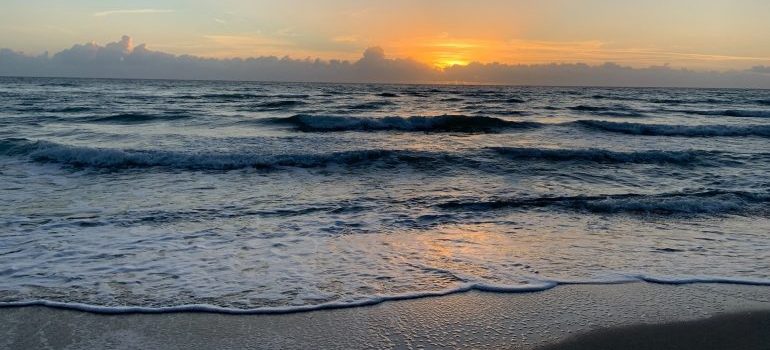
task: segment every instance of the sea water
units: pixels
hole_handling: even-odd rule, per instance
[[[370,304],[385,300],[452,293],[474,289],[504,292],[537,291],[568,283],[617,283],[639,281],[663,283],[713,282],[770,285],[770,92],[764,90],[319,84],[237,82],[0,78],[0,301],[3,305],[48,304],[103,312],[189,310],[236,312],[278,312]]]

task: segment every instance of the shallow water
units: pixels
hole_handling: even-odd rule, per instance
[[[396,297],[439,294],[471,289],[510,291],[547,289],[560,283],[603,283],[644,280],[673,283],[718,281],[770,285],[770,91],[744,90],[360,85],[0,78],[0,302],[17,303],[39,301],[107,307],[140,307],[146,310],[181,306],[249,310],[295,310],[327,305],[358,305]]]

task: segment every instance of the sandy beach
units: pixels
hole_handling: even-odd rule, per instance
[[[663,344],[670,344],[672,349],[686,349],[688,344],[703,346],[703,333],[718,340],[715,345],[733,345],[748,349],[767,349],[770,296],[768,287],[716,284],[666,285],[642,283],[612,285],[581,285],[561,286],[545,292],[512,294],[478,292],[383,303],[374,306],[277,315],[253,315],[239,316],[205,313],[102,315],[42,307],[0,308],[0,347],[14,349],[50,348],[55,349],[272,349],[276,348],[291,349],[323,348],[340,349],[432,349],[455,348],[512,349],[558,349],[613,348],[619,345],[633,349],[659,348]]]
[[[615,349],[637,350],[648,349],[753,349],[767,349],[770,342],[770,311],[748,311],[738,313],[716,316],[702,320],[661,324],[639,325],[598,330],[575,336],[565,341],[549,346],[543,347],[542,350]]]

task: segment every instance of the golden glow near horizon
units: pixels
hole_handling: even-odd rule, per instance
[[[271,55],[282,57],[356,60],[367,47],[381,46],[389,58],[409,58],[440,68],[477,62],[518,64],[557,63],[596,63],[613,62],[634,67],[670,64],[675,67],[726,70],[770,64],[770,22],[765,19],[770,10],[770,0],[649,0],[642,2],[611,0],[489,0],[482,2],[454,0],[393,0],[385,2],[342,0],[315,1],[286,0],[279,3],[266,0],[143,0],[106,2],[93,0],[39,1],[5,0],[0,15],[0,46],[35,54],[48,50],[54,53],[75,43],[113,41],[125,34],[155,50],[206,57],[225,58]]]
[[[485,48],[479,45],[460,41],[441,41],[433,44],[432,47],[423,53],[427,56],[421,60],[431,64],[438,68],[445,68],[457,65],[463,66],[468,64],[472,61],[484,61],[480,54]]]

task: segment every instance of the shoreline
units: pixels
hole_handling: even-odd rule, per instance
[[[155,314],[128,314],[108,315],[40,306],[0,307],[0,324],[6,325],[0,332],[0,348],[129,348],[163,349],[309,348],[473,348],[534,349],[547,346],[570,346],[572,340],[585,343],[578,334],[590,337],[595,331],[605,335],[613,330],[655,325],[664,331],[683,322],[699,322],[715,317],[731,317],[722,315],[751,312],[770,317],[770,286],[711,284],[669,285],[639,282],[609,285],[563,285],[542,292],[504,293],[476,291],[440,296],[384,302],[367,306],[282,314],[241,315],[195,312],[174,312]]]
[[[158,307],[138,306],[105,306],[75,302],[63,302],[47,300],[37,300],[14,302],[0,302],[0,310],[7,308],[32,307],[41,307],[105,315],[163,314],[172,313],[198,313],[257,316],[262,315],[280,315],[352,308],[370,307],[385,303],[451,296],[451,295],[476,292],[503,294],[521,294],[546,292],[555,288],[561,288],[571,286],[602,286],[644,284],[675,286],[722,285],[762,287],[770,287],[770,282],[763,280],[723,278],[719,277],[697,277],[681,279],[652,277],[648,276],[637,276],[632,279],[609,281],[544,281],[539,284],[533,284],[517,286],[500,286],[471,283],[448,289],[407,293],[390,295],[380,295],[352,302],[331,302],[318,304],[278,307],[264,307],[249,309],[231,308],[208,304],[188,304]]]

